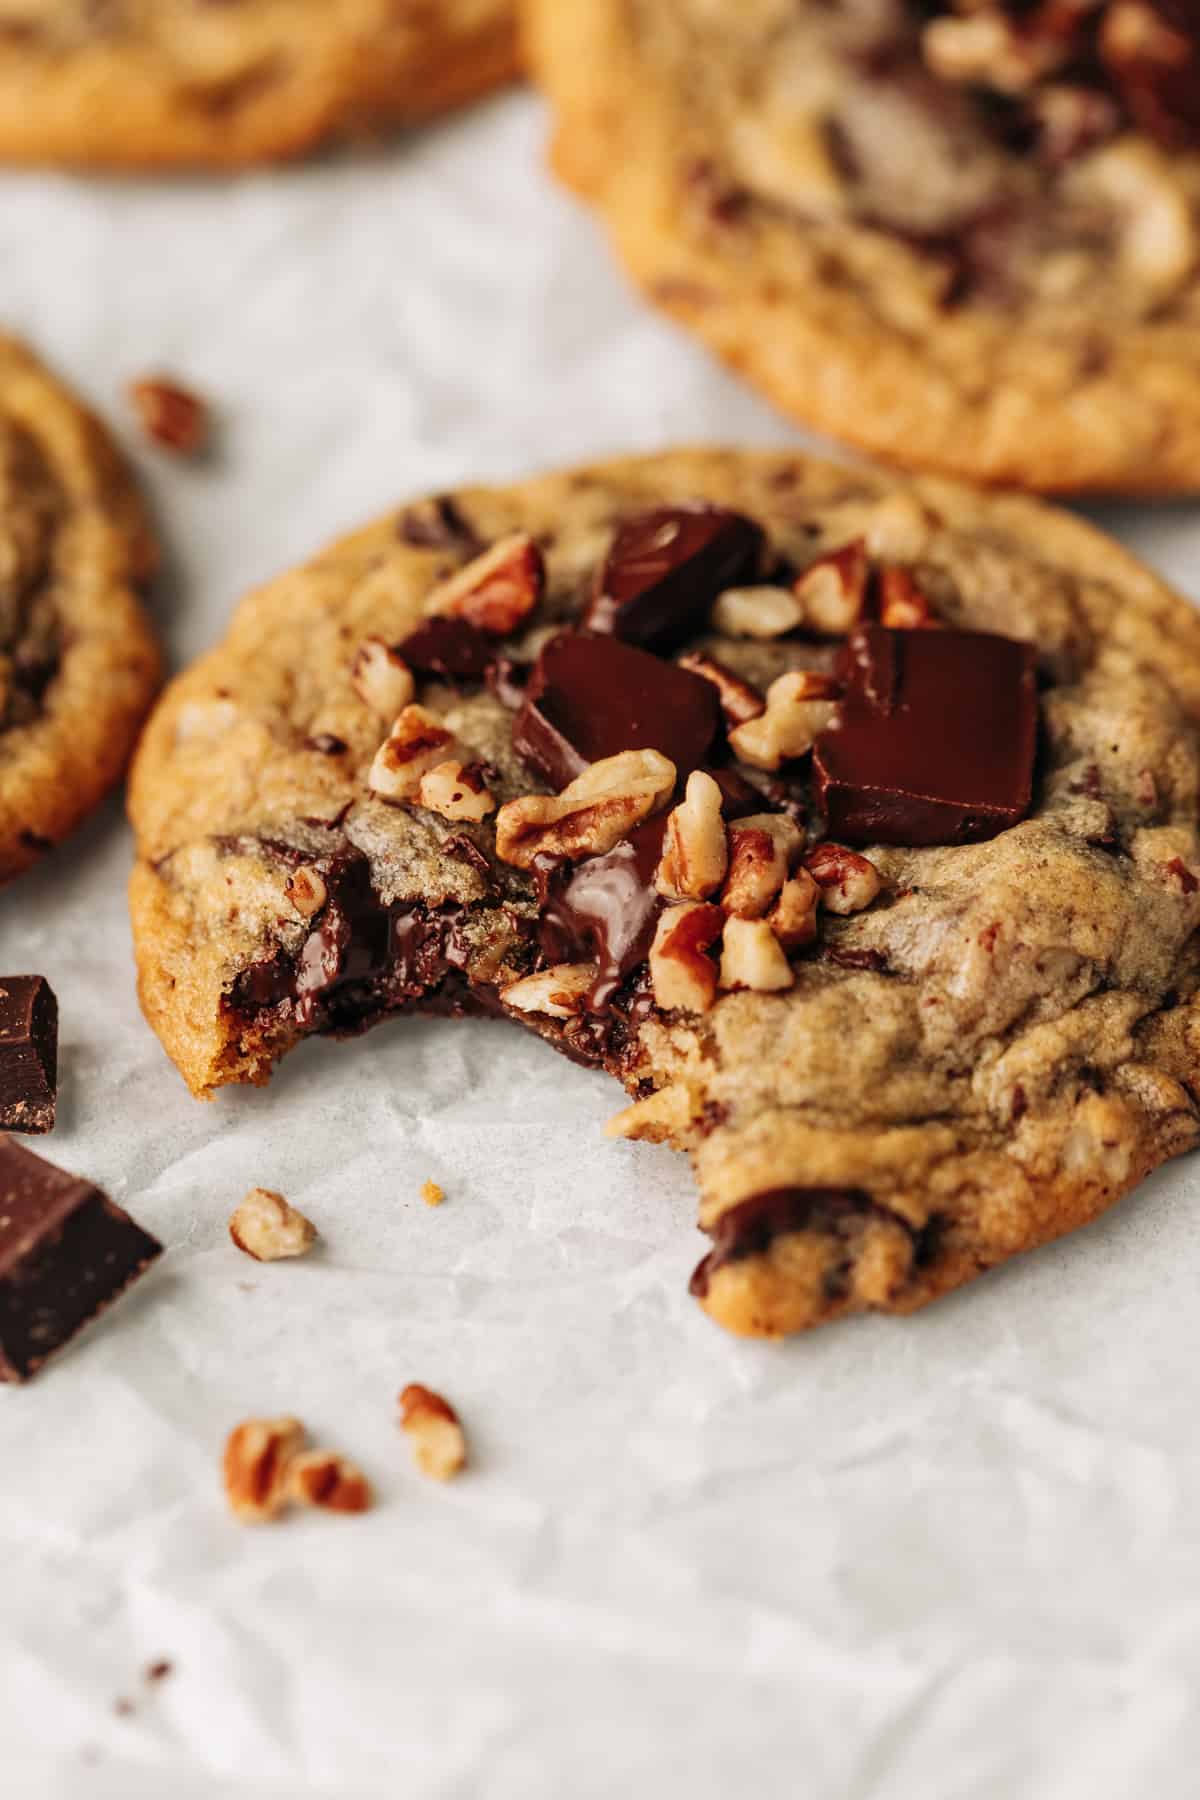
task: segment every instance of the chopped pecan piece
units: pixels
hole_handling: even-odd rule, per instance
[[[870,906],[881,889],[881,879],[874,863],[843,845],[826,842],[819,845],[805,859],[805,868],[821,891],[821,902],[830,911],[837,914],[851,914]]]
[[[427,616],[459,618],[494,636],[507,636],[526,620],[541,599],[545,585],[545,565],[542,552],[533,539],[523,532],[504,537],[437,587],[428,596],[425,608]]]
[[[370,710],[384,717],[395,717],[414,699],[415,683],[411,670],[400,655],[378,636],[372,636],[365,639],[356,653],[351,670],[351,681],[359,697]]]
[[[816,671],[796,670],[779,676],[768,689],[764,713],[729,732],[729,743],[739,758],[755,767],[774,772],[786,761],[795,760],[810,751],[819,733],[830,723],[839,686],[833,677]]]
[[[451,760],[436,764],[421,777],[417,796],[418,804],[452,821],[480,822],[496,809],[496,800],[482,780],[477,766]]]
[[[508,802],[497,814],[497,856],[514,866],[528,869],[539,854],[551,854],[576,859],[605,853],[668,800],[677,780],[674,764],[654,750],[626,751],[594,762],[557,796],[530,795]]]
[[[598,980],[598,966],[592,963],[558,965],[523,978],[502,989],[500,995],[502,1002],[520,1012],[538,1014],[561,1019],[575,1017],[582,1009],[583,1000]]]
[[[697,770],[689,778],[684,799],[669,815],[656,881],[657,891],[673,899],[705,899],[721,885],[727,869],[728,853],[720,787],[710,774]]]
[[[686,902],[667,909],[660,918],[649,958],[651,982],[656,1004],[664,1010],[683,1010],[700,1013],[708,1011],[714,1002],[717,983],[717,970],[707,951],[720,935],[726,922],[720,907],[698,903]]]
[[[405,1387],[400,1396],[402,1428],[412,1441],[414,1457],[421,1471],[435,1480],[448,1481],[459,1473],[467,1462],[467,1447],[462,1425],[454,1409],[442,1396],[422,1385],[413,1383]]]
[[[419,791],[423,777],[446,758],[455,741],[437,715],[420,705],[410,704],[404,708],[394,723],[391,733],[377,752],[368,779],[369,788],[380,798],[393,803],[414,799]]]
[[[178,382],[165,376],[139,378],[130,384],[129,396],[146,437],[175,454],[186,457],[198,455],[207,445],[210,433],[210,421],[207,405],[201,398]]]
[[[761,918],[779,894],[787,879],[790,866],[803,849],[805,833],[785,814],[755,814],[733,821],[729,829],[731,852],[728,876],[721,895],[721,905],[727,914],[744,918]]]
[[[718,985],[723,989],[744,989],[757,992],[782,991],[794,985],[795,976],[771,927],[765,919],[744,919],[733,917],[726,920]]]
[[[679,666],[709,681],[717,690],[722,711],[727,727],[735,727],[761,715],[766,707],[765,698],[758,690],[735,674],[716,659],[699,652],[688,652],[678,658]]]

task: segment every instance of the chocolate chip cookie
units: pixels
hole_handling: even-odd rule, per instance
[[[139,168],[163,166],[237,166],[297,155],[326,140],[366,136],[440,113],[511,79],[517,66],[514,0],[259,0],[0,0],[0,160]]]
[[[623,261],[647,295],[801,421],[901,464],[1041,490],[1196,491],[1200,486],[1200,14],[1178,0],[748,0],[727,7],[696,0],[527,0],[531,60],[555,111],[554,165],[601,212]]]
[[[867,1308],[909,1311],[1009,1256],[1084,1223],[1197,1138],[1200,1049],[1200,617],[1116,545],[1079,520],[1020,497],[988,497],[930,478],[911,485],[790,455],[710,451],[625,460],[504,489],[461,491],[405,507],[246,599],[224,643],[173,684],[148,726],[130,787],[139,845],[131,904],[144,1011],[195,1093],[267,1079],[274,1061],[311,1033],[346,1035],[405,1012],[504,1016],[624,1083],[630,1099],[613,1132],[672,1144],[692,1157],[711,1246],[693,1286],[712,1315],[737,1332],[776,1335]]]
[[[17,343],[0,335],[0,884],[18,874],[50,849],[89,813],[121,776],[159,680],[158,651],[136,592],[156,560],[151,533],[124,467],[100,425]]]

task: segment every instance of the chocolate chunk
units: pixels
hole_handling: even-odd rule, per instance
[[[852,844],[961,844],[990,838],[1021,821],[1030,807],[1038,718],[1033,647],[991,634],[950,631],[895,631],[869,624],[854,632],[838,665],[846,687],[833,724],[817,738],[813,764],[817,799],[824,809],[829,837]]]
[[[521,759],[560,791],[591,763],[626,750],[655,748],[674,763],[681,781],[705,760],[722,724],[717,690],[710,682],[611,637],[562,633],[543,647],[528,685],[525,701],[513,724],[513,745]]]
[[[907,1222],[877,1204],[862,1190],[821,1187],[785,1187],[759,1192],[722,1213],[712,1228],[713,1248],[697,1267],[690,1281],[690,1292],[701,1299],[707,1295],[713,1277],[722,1266],[766,1253],[776,1239],[787,1234],[814,1232],[844,1240],[855,1233],[872,1219],[908,1230]]]
[[[398,534],[402,541],[415,547],[436,550],[453,550],[469,558],[482,550],[484,544],[452,496],[444,495],[411,504],[402,514],[398,524]]]
[[[609,852],[574,864],[559,858],[538,858],[533,868],[539,883],[541,905],[540,946],[548,963],[596,961],[600,972],[587,1000],[589,1011],[603,1012],[617,987],[648,957],[658,917],[664,904],[654,885],[666,828],[665,814],[647,821]]]
[[[718,507],[660,508],[624,521],[618,528],[606,560],[599,572],[594,596],[584,618],[585,627],[635,643],[666,650],[677,646],[704,624],[712,604],[723,590],[752,577],[765,542],[761,528],[740,514]]]
[[[40,976],[0,977],[0,1130],[45,1133],[54,1127],[57,1086],[58,1003],[50,985]]]
[[[705,771],[715,780],[721,793],[721,809],[723,817],[728,823],[750,815],[783,810],[766,786],[760,788],[751,783],[739,770],[730,765],[708,766]]]
[[[450,680],[482,681],[495,657],[495,644],[484,633],[464,619],[434,616],[426,620],[407,638],[395,647],[397,652],[413,671],[425,675],[435,675]]]
[[[161,1254],[162,1245],[91,1183],[61,1170],[8,1139],[0,1139],[0,1382],[20,1382],[34,1375],[43,1363],[111,1303]]]
[[[319,864],[328,898],[295,956],[279,951],[242,971],[233,983],[226,1004],[247,1016],[288,1005],[301,1029],[339,1033],[359,1029],[380,1016],[426,995],[442,981],[454,960],[454,914],[431,912],[419,903],[383,904],[373,887],[367,858],[347,852]],[[264,852],[292,854],[285,847],[263,843]]]

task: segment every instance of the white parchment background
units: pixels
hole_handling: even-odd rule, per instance
[[[136,1011],[123,894],[130,844],[115,805],[48,867],[0,896],[0,968],[49,974],[64,1013],[62,1121],[48,1150],[104,1184],[168,1242],[169,1254],[132,1297],[27,1390],[0,1391],[0,1791],[7,1800],[216,1800],[244,1796],[561,1800],[634,1794],[812,1800],[1130,1800],[1196,1791],[1200,1766],[1200,1322],[1196,1163],[1169,1170],[1097,1227],[1006,1269],[912,1322],[866,1321],[776,1349],[726,1339],[684,1295],[699,1252],[688,1172],[664,1151],[604,1143],[599,1128],[620,1094],[503,1027],[409,1022],[350,1046],[307,1046],[267,1091],[193,1103]],[[12,174],[0,179],[0,310],[125,430],[122,384],[160,364],[194,382],[220,410],[224,452],[211,468],[170,467],[135,443],[171,554],[160,618],[177,660],[212,643],[240,592],[410,492],[693,438],[787,443],[789,429],[627,295],[594,229],[541,173],[541,110],[518,95],[381,154],[232,182],[112,183]],[[226,1517],[216,1474],[223,1434],[242,1415],[293,1410],[370,1470],[380,1505],[362,1521],[309,1517],[253,1532]],[[468,1422],[474,1470],[445,1491],[419,1479],[394,1424],[396,1391],[412,1378],[447,1391]],[[224,1221],[253,1182],[282,1187],[319,1222],[325,1244],[307,1264],[258,1268],[231,1249]],[[1120,534],[1200,595],[1200,507],[1109,513]],[[426,1176],[450,1196],[437,1212],[418,1199]],[[163,1657],[174,1672],[151,1689],[141,1671]]]

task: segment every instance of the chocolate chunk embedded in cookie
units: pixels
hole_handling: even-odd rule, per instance
[[[239,166],[297,155],[327,140],[358,138],[434,116],[512,79],[517,63],[515,0],[102,0],[0,0],[0,160],[113,167]]]
[[[577,1061],[615,1074],[631,1097],[612,1130],[688,1151],[713,1245],[694,1282],[703,1306],[734,1331],[775,1335],[870,1307],[904,1312],[1093,1216],[1200,1135],[1194,1092],[1200,1039],[1200,617],[1114,544],[1077,519],[1028,501],[771,454],[708,452],[620,461],[499,490],[471,489],[383,520],[246,600],[225,642],[173,685],[149,725],[131,786],[139,853],[131,900],[146,1014],[195,1092],[268,1078],[273,1062],[311,1033],[345,1035],[407,1012],[508,1016]],[[539,548],[539,581],[488,625],[445,617],[446,596],[477,595],[513,540]],[[404,652],[440,619],[471,631],[472,657],[407,666]],[[630,604],[637,644],[610,629]],[[412,518],[453,520],[453,529],[413,533]],[[642,571],[613,580],[631,543]]]
[[[532,63],[555,109],[554,166],[603,216],[622,260],[647,295],[802,421],[902,464],[1042,490],[1196,491],[1200,486],[1200,13],[1178,0],[883,0],[867,5],[808,0],[572,0],[526,0]]]
[[[158,653],[137,592],[156,560],[152,536],[128,476],[105,432],[22,347],[0,335],[0,884],[20,873],[61,840],[90,812],[120,777],[159,679]]]

